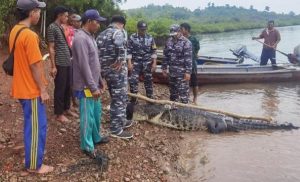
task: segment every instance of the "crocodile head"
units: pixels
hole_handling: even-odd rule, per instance
[[[199,110],[188,108],[178,107],[174,107],[170,105],[154,104],[139,104],[134,106],[130,103],[127,107],[127,112],[132,111],[132,119],[136,121],[147,121],[154,124],[164,126],[181,130],[195,130],[202,129],[206,128],[206,124],[205,119]],[[130,120],[130,117],[126,118]],[[129,116],[129,113],[126,114]],[[130,109],[133,108],[135,109]]]

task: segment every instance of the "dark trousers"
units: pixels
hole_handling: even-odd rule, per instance
[[[63,112],[69,109],[70,109],[70,104],[71,94],[70,90],[71,90],[71,84],[70,75],[71,77],[70,70],[71,72],[70,66],[56,66],[57,70],[57,74],[54,81],[55,82],[54,99],[54,112],[56,115],[60,115],[64,113]]]
[[[276,64],[276,51],[273,49],[265,49],[265,48],[262,50],[261,59],[260,65],[267,65],[269,59],[270,59],[272,64]]]

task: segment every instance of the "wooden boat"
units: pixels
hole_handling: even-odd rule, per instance
[[[239,64],[243,62],[245,60],[242,58],[225,58],[219,57],[203,56],[199,56],[197,60],[197,64],[200,65],[206,65],[223,64]]]
[[[244,60],[244,58],[243,57],[233,58],[213,57],[215,56],[198,56],[197,63],[199,65],[204,65],[221,64],[241,64]],[[164,58],[163,54],[161,50],[159,50],[158,53],[158,64],[162,63],[161,62]]]
[[[273,82],[296,81],[300,81],[300,67],[292,66],[293,65],[285,66],[270,66],[248,65],[239,64],[237,65],[198,65],[197,68],[198,74],[197,72],[198,85],[209,84],[215,84],[238,83],[248,83],[269,82]],[[166,84],[168,83],[168,78],[163,77],[161,68],[159,65],[157,69],[153,76],[155,83]]]

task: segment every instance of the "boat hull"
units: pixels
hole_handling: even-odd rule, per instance
[[[300,67],[292,67],[288,68],[288,67],[282,68],[284,67],[270,66],[247,66],[243,67],[239,66],[226,66],[222,67],[212,66],[202,66],[198,65],[198,69],[197,80],[199,85],[208,84],[222,84],[245,83],[252,83],[275,82],[298,81],[300,81]],[[155,83],[168,84],[168,78],[163,77],[160,66],[154,74],[153,77]]]

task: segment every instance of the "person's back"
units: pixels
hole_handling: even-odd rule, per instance
[[[126,118],[127,92],[128,79],[127,74],[128,74],[126,60],[126,52],[127,34],[123,27],[126,23],[126,19],[122,16],[117,15],[112,17],[111,24],[105,31],[98,35],[96,40],[99,52],[99,61],[100,61],[102,70],[101,71],[103,77],[106,81],[111,98],[110,109],[110,118],[111,122],[110,126],[111,136],[126,139],[132,138],[134,136],[132,134],[124,130],[132,125],[132,121],[127,121]]]
[[[125,56],[126,52],[124,42],[125,44],[126,37],[126,33],[121,30],[117,29],[114,25],[110,25],[107,29],[100,33],[96,40],[98,45],[99,53],[99,57],[101,65],[102,71],[105,74],[111,71],[111,66],[117,62],[126,63],[126,59]]]

